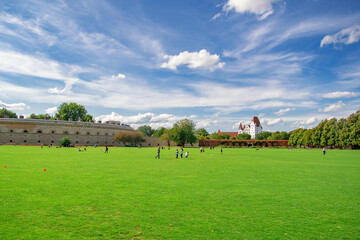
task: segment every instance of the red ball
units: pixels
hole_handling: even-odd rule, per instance
[[[6,166],[3,167],[6,168]]]
[[[46,171],[46,169],[43,170]]]

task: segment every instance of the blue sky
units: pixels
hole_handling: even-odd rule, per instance
[[[119,120],[136,128],[145,124],[157,128],[162,126],[171,127],[174,122],[184,118],[192,119],[199,127],[204,127],[211,132],[236,130],[239,122],[247,123],[255,116],[259,117],[265,130],[292,130],[299,127],[312,128],[322,119],[346,117],[360,108],[360,0],[307,0],[301,1],[279,0],[187,0],[177,1],[157,0],[107,1],[103,0],[53,1],[28,1],[6,0],[0,2],[0,106],[27,116],[33,113],[46,113],[53,114],[62,102],[74,102],[84,105],[97,120]]]

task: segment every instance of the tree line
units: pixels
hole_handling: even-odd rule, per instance
[[[46,113],[44,114],[37,114],[33,113],[27,118],[30,119],[44,119],[55,120],[59,119],[64,121],[68,121],[70,119],[74,121],[76,121],[80,120],[86,122],[93,120],[93,116],[89,114],[85,107],[79,104],[70,102],[72,103],[63,103],[56,109],[58,109],[54,116],[50,116],[50,115]],[[0,118],[6,118],[4,117],[13,118],[18,118],[17,114],[11,111],[4,108],[0,110]]]
[[[322,147],[326,146],[341,147],[345,147],[360,148],[360,109],[357,112],[350,115],[349,117],[338,120],[336,118],[326,119],[322,121],[314,128],[310,129],[306,129],[300,128],[295,130],[291,132],[289,140],[289,145],[298,146],[307,146]]]

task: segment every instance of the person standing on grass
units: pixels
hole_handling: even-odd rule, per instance
[[[323,155],[327,154],[326,153],[326,150],[324,146],[322,153],[323,151]]]
[[[108,147],[107,145],[104,153],[108,153]]]
[[[183,148],[181,148],[181,153],[180,154],[182,160],[183,158]]]
[[[222,146],[221,149],[221,156],[223,152]]]
[[[176,153],[176,160],[178,158],[178,154],[179,152],[177,148]]]
[[[185,158],[188,158],[189,152],[186,152],[185,154]]]
[[[158,147],[157,154],[158,155],[154,158],[159,158],[160,160],[160,147]]]

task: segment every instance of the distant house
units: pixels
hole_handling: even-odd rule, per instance
[[[228,134],[230,137],[236,137],[240,134],[246,133],[251,135],[251,139],[255,139],[256,135],[262,132],[262,127],[259,119],[257,118],[259,117],[254,116],[250,124],[251,125],[247,125],[240,123],[238,130],[238,132],[220,132],[220,130],[218,131],[218,135],[224,134]]]

